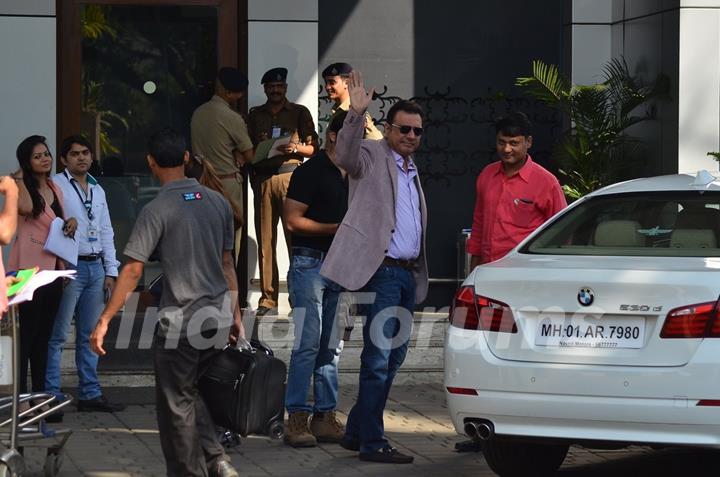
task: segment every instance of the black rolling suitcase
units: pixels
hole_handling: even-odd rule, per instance
[[[271,349],[262,343],[252,340],[253,350],[242,350],[228,346],[210,360],[199,381],[199,388],[215,424],[235,432],[244,437],[250,434],[269,436],[276,439],[282,438],[284,433],[283,421],[284,414],[285,387],[287,370],[284,362],[274,357]]]

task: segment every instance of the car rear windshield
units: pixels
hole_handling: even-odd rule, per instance
[[[720,193],[705,191],[684,192],[647,192],[597,196],[582,202],[558,218],[521,249],[520,253],[563,255],[652,256],[687,257],[720,257]]]

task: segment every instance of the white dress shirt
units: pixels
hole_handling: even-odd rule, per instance
[[[77,219],[78,225],[75,238],[78,242],[80,256],[99,254],[103,254],[103,262],[106,276],[117,277],[119,264],[116,258],[116,251],[114,243],[114,236],[105,193],[94,177],[87,175],[88,190],[86,194],[82,187],[66,170],[52,177],[53,183],[61,188],[63,195],[63,210],[66,219],[73,217]],[[98,236],[96,241],[89,241],[88,228],[92,224],[96,228]],[[92,198],[92,204],[91,208],[93,216],[92,222],[89,218],[87,210],[84,205],[84,201]]]

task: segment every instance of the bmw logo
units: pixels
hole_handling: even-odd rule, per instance
[[[577,298],[578,302],[583,306],[589,306],[593,304],[594,298],[594,294],[593,290],[588,287],[582,287],[578,293]]]

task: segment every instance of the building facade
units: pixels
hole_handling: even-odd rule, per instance
[[[654,104],[655,118],[632,131],[649,145],[649,174],[718,168],[707,152],[720,150],[720,0],[493,0],[481,2],[410,0],[90,0],[6,0],[0,4],[0,60],[5,67],[0,83],[3,124],[0,134],[0,173],[16,169],[15,146],[29,134],[45,134],[52,149],[63,136],[82,130],[97,142],[102,165],[114,164],[116,175],[104,177],[121,250],[139,209],[158,191],[144,164],[144,140],[156,127],[172,125],[188,134],[191,110],[211,96],[213,76],[218,66],[236,66],[247,73],[251,84],[241,111],[266,101],[259,80],[265,70],[280,65],[290,69],[288,99],[306,105],[314,114],[321,138],[330,107],[318,73],[330,62],[347,61],[362,71],[377,93],[370,112],[379,123],[398,98],[416,98],[427,110],[425,143],[418,155],[430,216],[428,240],[432,289],[428,305],[446,306],[456,286],[457,232],[471,225],[475,175],[494,158],[493,119],[511,110],[527,111],[535,125],[534,159],[553,170],[552,148],[564,125],[559,114],[529,99],[514,84],[516,77],[529,75],[534,58],[558,65],[579,85],[601,81],[602,66],[612,57],[625,56],[632,74],[649,81],[660,72],[671,80],[668,98]],[[248,227],[244,270],[249,304],[257,304],[257,251],[253,227]],[[284,251],[280,259],[281,276],[288,267]],[[246,223],[253,224],[252,206],[246,212]],[[150,269],[146,282],[158,271]]]

